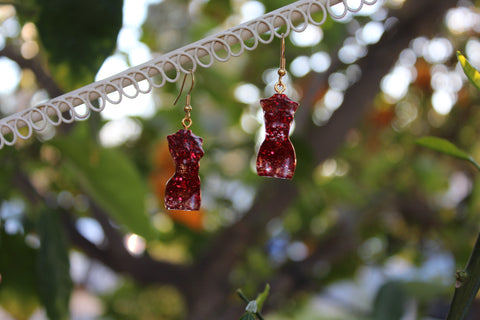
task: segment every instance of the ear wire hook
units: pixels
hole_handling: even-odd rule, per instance
[[[191,86],[187,94],[187,97],[186,97],[188,101],[187,104],[190,104],[190,96],[194,86],[195,80],[193,70],[189,70],[189,73],[186,73],[183,80],[180,90],[180,91],[173,104],[173,105],[177,105],[176,104],[181,96],[181,95],[183,91],[186,80],[188,74],[190,74],[192,78]]]
[[[186,98],[186,102],[184,108],[184,110],[186,114],[184,118],[182,120],[182,124],[185,130],[189,129],[193,122],[191,119],[190,111],[191,113],[192,108],[190,104],[191,98],[191,93],[193,89],[195,81],[193,70],[190,70],[189,73],[190,74],[192,79],[191,86],[187,94]],[[185,74],[180,90],[180,91],[177,97],[174,102],[174,106],[177,103],[183,91],[186,80],[188,74]]]
[[[276,92],[280,94],[284,92],[286,88],[285,84],[282,81],[282,77],[286,75],[286,68],[285,47],[285,35],[286,34],[282,33],[281,44],[281,50],[280,67],[278,71],[279,78],[277,83],[275,84],[274,88]]]

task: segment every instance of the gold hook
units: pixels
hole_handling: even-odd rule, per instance
[[[276,92],[280,94],[284,92],[286,88],[285,84],[282,81],[282,77],[286,75],[286,68],[285,47],[285,35],[286,34],[282,33],[281,44],[281,50],[280,67],[278,71],[279,79],[277,83],[275,84],[274,88]]]
[[[285,69],[286,65],[285,50],[285,35],[286,34],[282,33],[281,44],[281,56],[280,65],[280,69]]]
[[[191,115],[190,113],[192,109],[191,104],[190,106],[191,97],[191,93],[193,89],[195,81],[193,70],[188,71],[191,75],[192,79],[191,86],[187,94],[184,109],[186,115],[185,116],[182,120],[182,124],[185,130],[189,129],[193,122],[191,119]],[[188,73],[187,75],[186,73],[181,86],[180,92],[174,102],[174,106],[177,103],[183,91],[186,80]]]
[[[193,70],[189,70],[189,74],[191,74],[192,79],[191,86],[187,94],[187,97],[186,97],[188,101],[187,103],[189,106],[190,102],[190,96],[194,86],[195,80]],[[186,80],[188,73],[186,73],[183,80],[180,90],[180,91],[173,104],[176,105],[183,91]]]

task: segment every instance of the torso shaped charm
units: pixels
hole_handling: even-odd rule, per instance
[[[182,129],[174,134],[166,136],[169,146],[169,150],[174,161],[176,170],[175,174],[171,177],[167,183],[165,193],[165,207],[170,210],[199,210],[201,201],[199,170],[199,162],[204,154],[202,147],[203,139],[192,133],[191,130]]]
[[[287,179],[292,179],[296,165],[296,157],[294,149],[289,137],[290,126],[293,119],[294,114],[298,107],[298,103],[291,100],[284,94],[277,94],[267,99],[262,99],[260,102],[264,111],[264,115],[266,131],[266,137],[260,148],[257,158],[256,166],[258,175],[263,176]]]

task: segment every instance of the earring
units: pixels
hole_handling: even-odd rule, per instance
[[[190,112],[192,108],[190,104],[191,94],[194,84],[194,76],[193,71],[190,71],[192,82],[188,93],[186,97],[186,103],[184,107],[185,115],[182,121],[183,129],[181,129],[174,134],[167,136],[170,153],[175,163],[175,173],[167,182],[165,193],[165,207],[169,210],[199,210],[201,202],[199,170],[199,162],[204,154],[202,147],[203,139],[193,134],[189,128],[192,124]],[[174,103],[174,106],[180,97],[184,87],[187,75],[186,73],[179,94]]]
[[[285,179],[292,179],[296,165],[296,158],[295,151],[289,137],[290,124],[293,120],[294,114],[298,107],[298,103],[289,99],[284,93],[286,87],[281,78],[286,75],[285,42],[285,35],[282,33],[281,52],[280,67],[278,71],[279,78],[274,87],[276,93],[271,97],[267,99],[262,99],[260,102],[264,111],[264,115],[266,135],[258,154],[256,164],[257,174],[260,176],[273,177]]]

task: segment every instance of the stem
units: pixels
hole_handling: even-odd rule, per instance
[[[471,157],[469,157],[468,161],[474,165],[479,172],[480,172],[480,164],[477,162]]]
[[[479,234],[465,270],[465,278],[461,279],[457,277],[456,287],[453,299],[446,320],[465,320],[472,303],[475,298],[477,293],[480,288],[480,232]]]
[[[473,249],[465,270],[460,272],[461,275],[457,272],[454,296],[446,320],[462,320],[466,318],[471,305],[477,294],[480,288],[480,232],[477,237],[476,242]],[[476,169],[480,171],[480,164],[478,163],[470,156],[467,160],[476,167]]]
[[[248,298],[245,295],[241,289],[237,289],[236,293],[242,300],[248,304],[250,302]],[[258,318],[260,320],[264,320],[264,319],[260,312],[256,311],[255,314]]]
[[[237,292],[237,294],[242,300],[248,304],[249,303],[249,299],[246,297],[241,289],[237,289],[236,294]]]

